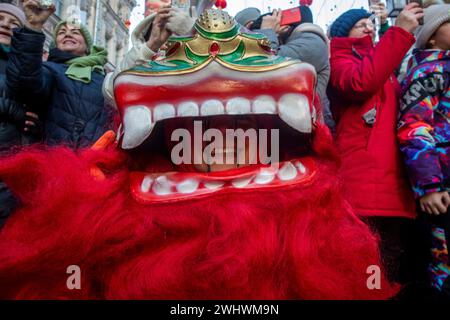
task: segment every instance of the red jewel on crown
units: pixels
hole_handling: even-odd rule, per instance
[[[227,3],[226,0],[216,0],[215,5],[217,8],[221,9],[225,9],[227,7]]]
[[[214,42],[210,47],[209,52],[210,50],[210,54],[214,57],[215,57],[219,54],[220,50],[220,47],[218,43]]]

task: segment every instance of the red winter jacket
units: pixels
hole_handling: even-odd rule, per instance
[[[371,37],[357,38],[334,38],[331,42],[331,63],[330,98],[337,123],[337,145],[342,157],[342,167],[341,172],[346,196],[359,216],[415,217],[415,204],[405,172],[396,137],[396,128],[399,105],[400,87],[393,73],[415,41],[413,35],[398,27],[391,27],[374,48]]]

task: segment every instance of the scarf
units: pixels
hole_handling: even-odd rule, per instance
[[[87,56],[80,57],[67,52],[62,51],[56,48],[50,50],[50,54],[48,60],[53,62],[60,63],[64,63],[69,65],[69,66],[65,74],[71,79],[76,81],[80,81],[87,84],[91,83],[92,77],[92,73],[96,71],[104,75],[105,73],[103,66],[107,63],[107,50],[101,47],[93,46],[91,50],[91,54]]]

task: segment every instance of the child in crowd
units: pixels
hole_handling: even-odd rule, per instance
[[[449,86],[450,78],[450,5],[433,5],[425,10],[424,24],[418,32],[417,37],[416,49],[413,53],[406,77],[403,83],[403,94],[398,134],[401,149],[403,153],[416,198],[419,202],[420,208],[423,216],[431,228],[432,242],[432,260],[429,268],[432,280],[432,286],[445,293],[450,297],[450,267],[448,249],[450,242],[450,217],[449,213],[450,197],[450,94]]]

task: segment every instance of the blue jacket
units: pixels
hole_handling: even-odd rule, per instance
[[[45,122],[45,140],[49,145],[64,144],[73,148],[85,147],[89,146],[99,138],[108,128],[110,122],[108,110],[105,105],[102,93],[102,87],[104,75],[94,72],[92,76],[92,81],[88,84],[68,78],[65,73],[69,65],[59,61],[42,62],[43,47],[45,40],[45,34],[25,28],[15,29],[12,40],[11,51],[6,71],[8,87],[16,94],[31,102],[39,101],[41,105],[47,106]]]

